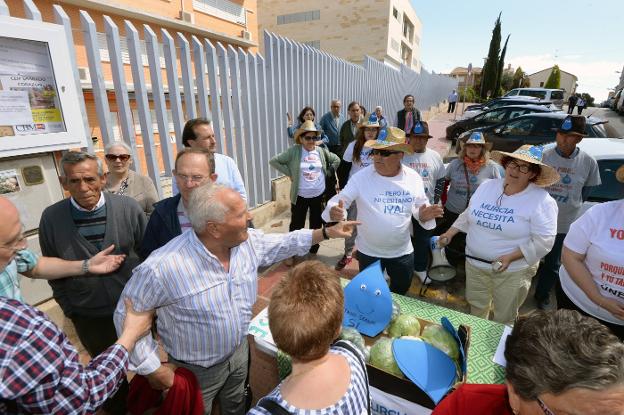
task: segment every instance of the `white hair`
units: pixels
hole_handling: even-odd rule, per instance
[[[195,232],[199,234],[204,232],[208,222],[224,223],[226,214],[229,212],[229,206],[228,208],[217,194],[229,188],[224,186],[208,182],[192,190],[187,209],[188,218]]]
[[[97,173],[100,177],[104,175],[102,160],[96,156],[92,154],[86,152],[78,151],[69,151],[64,153],[59,163],[60,177],[65,178],[66,176],[65,166],[77,164],[83,162],[87,160],[92,160],[96,161],[97,165]]]
[[[380,110],[382,110],[382,107],[380,106],[376,106],[375,109],[375,111],[379,109]]]
[[[106,146],[105,149],[105,154],[109,154],[112,148],[117,146],[121,146],[122,147],[126,150],[127,154],[132,154],[132,151],[130,147],[125,142],[121,141],[114,141]]]

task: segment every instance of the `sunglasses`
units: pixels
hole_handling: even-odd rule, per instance
[[[388,157],[392,155],[402,153],[399,151],[393,151],[387,150],[373,149],[371,152],[372,155],[378,155],[382,157]]]
[[[312,136],[306,135],[308,136],[302,136],[302,139],[306,141],[316,141],[318,137],[316,135]]]
[[[107,154],[106,153],[105,158],[110,161],[115,161],[118,159],[122,161],[123,162],[125,162],[129,160],[131,156],[128,154],[117,154],[119,155],[113,154]]]
[[[555,415],[555,413],[551,410],[548,407],[538,396],[537,401],[538,405],[544,414],[545,415]]]

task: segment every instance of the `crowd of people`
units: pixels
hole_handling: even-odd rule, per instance
[[[247,332],[257,294],[258,269],[280,261],[293,266],[274,292],[269,309],[271,331],[278,347],[293,357],[293,372],[250,413],[254,414],[289,413],[369,413],[370,403],[367,374],[361,354],[347,343],[335,341],[342,325],[343,297],[337,274],[356,257],[360,270],[379,260],[392,292],[406,295],[414,278],[427,283],[431,236],[437,235],[452,264],[461,267],[465,256],[466,296],[472,314],[514,326],[506,346],[507,385],[464,385],[440,403],[434,414],[464,414],[472,404],[484,408],[481,414],[624,414],[624,200],[602,203],[581,214],[581,207],[593,187],[602,183],[595,160],[576,146],[585,135],[585,117],[570,114],[558,129],[554,147],[523,146],[512,153],[493,150],[481,133],[474,133],[459,143],[459,157],[446,166],[428,143],[432,136],[411,95],[407,95],[392,127],[379,105],[370,115],[357,100],[348,104],[346,118],[337,99],[317,123],[315,109],[305,106],[295,121],[288,115],[286,132],[294,144],[270,160],[271,166],[291,179],[291,221],[288,234],[267,234],[253,228],[244,183],[234,159],[218,152],[211,121],[201,118],[187,121],[183,131],[183,145],[175,160],[173,196],[159,201],[152,181],[130,170],[132,149],[119,141],[105,148],[104,160],[87,152],[67,151],[59,162],[60,180],[69,197],[44,209],[39,228],[42,257],[27,248],[18,209],[7,198],[0,198],[0,378],[0,413],[90,413],[101,407],[108,414],[122,414],[129,410],[128,399],[147,388],[160,396],[153,405],[175,405],[183,394],[198,393],[200,402],[184,413],[210,413],[216,399],[223,414],[242,414],[249,409],[249,350]],[[54,297],[93,360],[85,367],[61,330],[43,314],[23,302],[18,275],[49,280]],[[333,270],[319,262],[301,260],[315,256],[323,239],[345,238],[345,251]],[[537,308],[547,309],[554,290],[558,309],[517,316],[537,274]],[[624,165],[612,174],[624,184]],[[126,380],[127,369],[137,373],[130,385]]]

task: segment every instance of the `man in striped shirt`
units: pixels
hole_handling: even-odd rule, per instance
[[[190,196],[187,212],[193,230],[182,234],[151,254],[145,262],[136,268],[122,295],[131,299],[138,311],[155,309],[158,317],[158,333],[170,362],[161,366],[157,342],[149,336],[140,341],[131,357],[131,369],[142,375],[146,375],[152,387],[165,390],[173,384],[173,367],[182,366],[192,371],[196,376],[202,389],[206,413],[210,415],[213,399],[218,396],[222,414],[244,414],[244,382],[246,378],[248,355],[247,333],[257,292],[257,269],[296,255],[304,255],[312,245],[329,238],[343,238],[349,235],[357,222],[342,222],[334,226],[315,230],[304,229],[286,234],[265,234],[258,230],[246,228],[251,217],[244,201],[237,191],[210,183],[194,189]],[[115,314],[115,321],[119,331],[125,312],[125,304],[119,301]]]

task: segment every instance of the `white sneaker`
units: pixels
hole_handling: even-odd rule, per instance
[[[415,271],[414,274],[416,274],[422,283],[424,284],[426,279],[427,279],[427,271]]]

